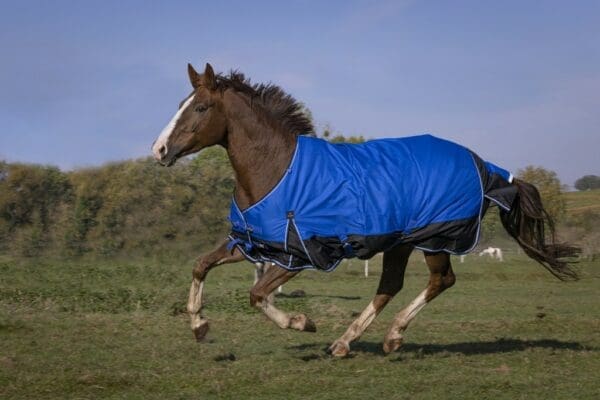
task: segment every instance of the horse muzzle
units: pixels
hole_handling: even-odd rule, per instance
[[[178,157],[178,153],[177,149],[169,148],[164,144],[158,144],[155,142],[152,146],[152,152],[154,157],[160,165],[168,167],[171,166],[177,161]]]

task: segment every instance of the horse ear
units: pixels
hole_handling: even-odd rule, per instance
[[[207,62],[203,76],[203,85],[210,90],[214,90],[216,87],[216,80],[214,72],[212,66],[208,63]]]
[[[202,79],[201,75],[197,73],[197,72],[194,68],[189,62],[188,64],[188,73],[191,85],[195,89],[201,85],[202,83]]]

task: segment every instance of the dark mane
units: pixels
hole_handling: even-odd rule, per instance
[[[228,76],[217,75],[217,88],[222,91],[230,88],[236,91],[246,95],[250,98],[252,106],[256,106],[274,123],[288,133],[295,135],[305,135],[314,133],[314,128],[304,106],[290,95],[284,92],[279,86],[272,84],[252,84],[248,78],[238,71],[231,71]]]

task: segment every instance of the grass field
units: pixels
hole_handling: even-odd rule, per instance
[[[371,277],[363,278],[361,262],[345,263],[334,273],[305,272],[284,287],[284,294],[300,288],[308,294],[303,298],[277,297],[277,303],[282,309],[307,312],[317,323],[318,333],[283,331],[248,306],[248,292],[254,272],[248,263],[225,266],[213,271],[207,280],[205,316],[211,320],[211,330],[205,343],[195,343],[184,310],[192,263],[124,262],[98,262],[0,261],[0,399],[450,399],[600,399],[600,271],[598,263],[580,263],[583,279],[575,283],[561,283],[536,264],[509,252],[505,264],[471,255],[462,265],[456,261],[457,284],[422,311],[407,332],[405,344],[399,351],[385,357],[380,344],[393,315],[425,286],[428,277],[419,253],[410,260],[405,288],[353,347],[350,358],[332,359],[323,351],[338,337],[374,294],[380,269],[378,261],[371,263]]]

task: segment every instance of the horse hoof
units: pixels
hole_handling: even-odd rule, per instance
[[[193,327],[193,331],[196,341],[199,342],[203,341],[209,329],[209,325],[207,321],[203,321],[198,327],[194,328]]]
[[[344,342],[339,341],[335,341],[330,347],[329,346],[328,353],[335,357],[343,357],[347,356],[350,350],[349,345]]]
[[[316,332],[317,330],[315,323],[304,314],[300,314],[290,318],[290,322],[289,327],[298,330],[308,332]]]
[[[383,349],[384,353],[388,354],[395,351],[401,347],[403,339],[400,337],[401,338],[389,339],[385,339],[383,345]]]

